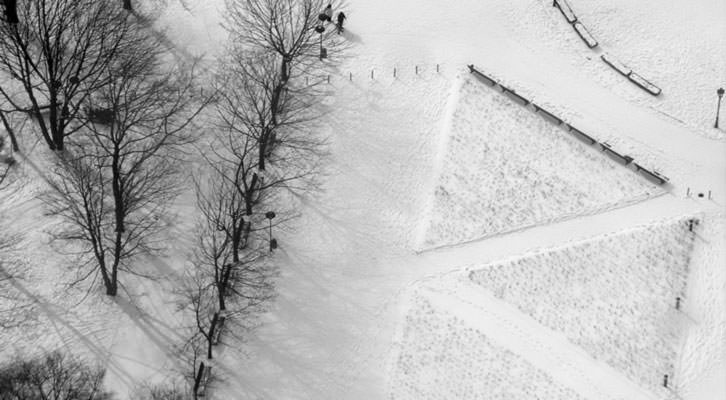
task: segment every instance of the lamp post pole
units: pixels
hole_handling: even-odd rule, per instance
[[[717,112],[716,119],[714,127],[719,129],[719,117],[721,105],[721,101],[723,97],[725,92],[724,88],[719,88],[717,91],[718,101],[717,108]]]
[[[265,215],[269,222],[269,242],[270,244],[269,247],[271,253],[277,246],[277,243],[275,239],[272,238],[272,219],[276,216],[275,212],[271,211],[268,211]]]
[[[315,30],[320,36],[320,60],[327,57],[326,50],[323,46],[323,34],[325,30],[325,27],[321,24],[317,26],[316,26]]]

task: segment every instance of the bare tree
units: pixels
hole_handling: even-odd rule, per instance
[[[108,400],[112,398],[111,393],[104,390],[102,384],[105,372],[101,367],[90,366],[78,359],[70,357],[58,352],[53,352],[44,357],[30,360],[16,359],[0,367],[0,398],[4,400]]]
[[[317,118],[315,106],[323,94],[319,87],[320,81],[300,87],[288,83],[286,87],[282,87],[279,71],[275,66],[275,56],[264,53],[246,53],[237,48],[232,50],[223,70],[216,78],[218,116],[225,129],[230,129],[241,135],[251,136],[257,145],[256,151],[258,158],[255,168],[266,170],[266,160],[289,163],[300,158],[301,152],[317,152],[325,142],[314,131],[314,122]],[[283,161],[283,155],[296,151],[298,156]],[[274,152],[273,149],[283,147],[287,150],[282,152]],[[309,155],[301,158],[309,159]]]
[[[63,150],[66,137],[82,128],[77,119],[82,112],[81,106],[90,94],[100,89],[108,83],[107,69],[117,58],[118,53],[128,46],[135,46],[128,41],[138,29],[133,20],[116,2],[90,0],[36,0],[20,2],[17,9],[21,24],[0,24],[0,70],[12,79],[0,85],[0,94],[10,106],[10,111],[28,113],[37,121],[41,134],[52,150]]]
[[[293,77],[309,74],[316,66],[318,46],[322,46],[323,35],[327,38],[329,52],[339,52],[346,46],[333,38],[331,29],[325,34],[316,32],[316,27],[323,27],[318,17],[328,1],[320,0],[227,0],[228,15],[225,27],[231,34],[234,41],[240,45],[232,50],[231,70],[226,71],[227,78],[239,83],[239,87],[231,91],[230,96],[253,108],[247,119],[254,123],[260,149],[260,170],[266,170],[265,160],[272,152],[272,147],[282,142],[280,128],[298,126],[302,121],[295,121],[303,115],[302,111],[310,107],[315,96],[311,96],[311,85],[291,85]],[[229,106],[239,107],[238,103]]]
[[[154,42],[150,41],[124,54],[124,61],[110,67],[108,84],[86,99],[90,118],[85,124],[87,128],[71,146],[72,151],[59,162],[57,178],[53,180],[53,190],[46,196],[49,212],[63,218],[67,225],[56,237],[60,239],[78,242],[82,245],[79,253],[85,260],[86,271],[81,280],[100,272],[108,296],[116,296],[119,270],[130,271],[130,260],[139,254],[153,252],[159,249],[157,240],[166,206],[178,193],[177,175],[182,147],[193,139],[188,129],[192,121],[207,102],[193,97],[193,68],[183,71],[177,68],[166,70],[161,68],[158,54],[154,49]]]

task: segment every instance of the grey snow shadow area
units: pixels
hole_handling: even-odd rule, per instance
[[[363,42],[362,38],[358,35],[352,32],[347,29],[345,29],[341,35],[342,36],[347,40],[350,42],[355,43],[362,44]]]
[[[18,281],[13,279],[11,283],[13,287],[35,305],[35,309],[39,313],[38,318],[44,318],[48,321],[42,325],[53,329],[49,331],[40,332],[31,328],[23,327],[25,336],[20,335],[23,343],[13,347],[14,352],[42,352],[51,351],[62,348],[70,354],[86,353],[104,364],[108,372],[115,375],[129,387],[133,386],[135,381],[126,368],[113,361],[110,349],[111,334],[116,330],[97,319],[91,320],[81,318],[57,304],[50,302],[44,298],[33,293]],[[99,310],[97,315],[103,315],[103,311]]]

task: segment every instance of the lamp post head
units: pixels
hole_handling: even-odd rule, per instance
[[[723,96],[725,92],[724,88],[720,88],[717,90],[717,94],[719,98],[723,97]]]
[[[265,215],[266,218],[270,220],[274,218],[275,218],[276,215],[275,212],[271,211],[268,211]]]

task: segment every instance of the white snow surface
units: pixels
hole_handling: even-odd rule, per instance
[[[424,238],[423,247],[428,248],[455,244],[554,221],[602,211],[606,209],[626,205],[662,193],[661,189],[608,158],[593,146],[587,146],[572,135],[534,112],[532,108],[520,105],[496,89],[488,87],[475,78],[467,76],[464,80],[448,134],[448,141],[441,173],[435,189],[433,204],[428,212],[431,219]]]
[[[331,142],[321,190],[301,200],[300,217],[276,233],[281,247],[271,259],[279,266],[278,295],[260,319],[260,328],[226,339],[213,366],[219,378],[210,389],[211,399],[358,399],[419,398],[432,387],[425,379],[433,374],[451,387],[477,388],[476,377],[500,378],[501,398],[651,399],[657,394],[619,369],[598,361],[576,343],[468,280],[472,269],[609,234],[614,235],[663,220],[703,215],[692,250],[684,306],[685,326],[672,380],[677,395],[686,400],[718,400],[726,398],[726,258],[725,254],[726,152],[723,130],[713,129],[716,87],[726,85],[726,21],[723,0],[700,0],[687,4],[670,0],[615,1],[571,0],[572,7],[605,49],[663,89],[663,95],[653,98],[612,70],[584,45],[548,0],[380,1],[347,0],[343,7],[349,18],[344,38],[353,44],[350,55],[332,76],[325,131]],[[455,136],[455,113],[467,65],[474,63],[572,124],[671,178],[665,195],[567,219],[555,219],[520,230],[426,252],[418,252],[428,222],[434,215],[434,194],[442,173],[453,168],[446,163],[447,145]],[[24,234],[23,260],[29,280],[16,289],[37,304],[35,318],[20,329],[0,330],[0,352],[3,358],[20,351],[40,352],[60,347],[97,358],[108,367],[107,386],[124,400],[141,381],[165,381],[188,368],[176,361],[175,348],[184,338],[186,322],[176,309],[174,285],[187,265],[195,214],[189,195],[181,198],[170,217],[169,248],[165,255],[140,260],[138,268],[161,278],[155,281],[125,276],[125,290],[116,301],[105,298],[100,292],[66,288],[74,278],[66,259],[51,250],[46,232],[55,220],[43,214],[37,195],[43,188],[43,143],[36,145],[21,160],[28,184],[13,199],[2,198],[3,222]],[[227,36],[221,27],[223,0],[188,3],[188,10],[170,0],[161,25],[175,56],[187,59],[200,55],[208,68],[222,51]],[[584,188],[600,185],[642,186],[631,172],[604,172],[597,176],[578,175]],[[507,123],[503,110],[494,107],[497,117],[478,121],[485,132]],[[460,356],[468,365],[446,358],[445,364],[419,364],[432,355]],[[455,167],[470,172],[480,160],[467,153]],[[456,377],[445,372],[465,372],[467,366],[490,369]],[[519,112],[508,114],[531,122],[534,129],[549,129]],[[476,238],[455,231],[446,243]],[[483,358],[464,350],[470,346],[491,351]],[[488,398],[486,393],[465,392],[456,398]],[[433,388],[437,399],[452,395],[441,388]],[[421,320],[441,328],[427,333]]]

